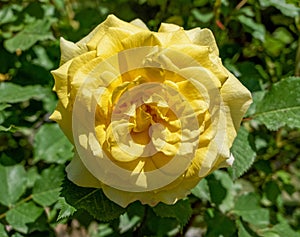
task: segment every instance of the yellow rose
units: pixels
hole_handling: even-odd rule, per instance
[[[61,38],[61,66],[52,73],[55,80],[54,88],[60,101],[50,119],[56,121],[75,147],[75,156],[67,168],[68,178],[79,186],[101,188],[107,197],[123,207],[137,200],[153,206],[160,202],[171,204],[185,197],[196,184],[215,169],[232,164],[233,160],[229,150],[237,133],[241,120],[251,101],[251,93],[222,65],[214,37],[210,30],[197,28],[187,31],[176,25],[162,23],[158,32],[151,32],[140,19],[127,23],[111,15],[78,43],[73,43]]]

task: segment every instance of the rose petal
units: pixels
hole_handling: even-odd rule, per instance
[[[84,187],[101,188],[102,186],[101,182],[97,179],[90,173],[82,162],[77,153],[75,151],[75,154],[72,160],[66,168],[67,175],[68,179],[72,181],[74,183],[79,186]]]

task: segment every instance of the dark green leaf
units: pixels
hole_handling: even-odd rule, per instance
[[[207,209],[204,217],[207,224],[207,231],[205,237],[227,236],[237,236],[233,234],[236,232],[236,227],[234,222],[228,217],[216,209],[209,208],[211,209]]]
[[[210,195],[212,203],[213,203],[219,206],[223,201],[225,198],[227,194],[227,192],[226,188],[225,188],[220,180],[216,178],[215,174],[211,174],[211,175],[207,177],[208,184],[210,193]]]
[[[147,231],[145,231],[148,235],[148,232],[150,234],[151,233],[153,234],[149,236],[155,236],[159,237],[168,236],[173,236],[180,231],[176,222],[173,218],[159,218],[156,216],[154,216],[148,220],[147,224],[151,232]],[[175,234],[170,234],[173,232],[175,232]]]
[[[24,192],[26,189],[26,172],[23,166],[19,165],[11,166],[4,166],[0,165],[0,201],[3,205],[10,206],[16,202]]]
[[[145,213],[146,206],[142,204],[140,203],[142,202],[136,201],[132,203],[126,208],[128,216],[131,217],[135,216],[144,217]]]
[[[63,168],[64,167],[58,166],[56,167],[50,168],[43,170],[43,171],[40,178],[35,182],[32,193],[33,200],[37,203],[43,206],[47,206],[51,205],[58,200],[59,195],[64,175]]]
[[[169,205],[161,203],[154,207],[153,210],[157,216],[171,218],[175,218],[180,224],[182,228],[186,223],[187,223],[190,218],[192,214],[192,209],[190,203],[188,199],[184,199],[186,200],[181,200],[176,203],[173,205]]]
[[[36,134],[34,140],[34,162],[42,160],[48,163],[54,163],[63,164],[71,158],[72,158],[73,154],[72,149],[73,151],[73,146],[66,137],[61,130],[57,124],[44,124],[39,130]]]
[[[273,85],[269,92],[267,92],[262,100],[257,103],[256,108],[256,113],[255,118],[264,124],[265,124],[268,129],[272,130],[276,130],[281,127],[286,125],[291,128],[300,128],[300,102],[299,95],[300,81],[300,77],[290,77],[273,84]]]
[[[275,204],[278,196],[279,196],[281,191],[278,185],[275,181],[270,181],[266,183],[264,189],[264,193],[265,191],[266,196],[271,202]]]
[[[232,167],[228,168],[230,174],[233,179],[236,179],[246,172],[254,162],[256,155],[256,153],[252,147],[249,140],[249,132],[243,127],[242,126],[239,130],[236,138],[231,149],[231,151],[235,159],[233,164]]]
[[[60,196],[64,197],[67,203],[72,206],[76,209],[84,209],[87,211],[95,218],[102,221],[110,221],[118,217],[126,211],[126,210],[113,202],[106,197],[101,189],[87,188],[80,187],[74,184],[66,178],[65,179],[63,184],[63,188]]]
[[[21,232],[22,233],[27,233],[28,231],[28,225],[26,224],[32,223],[37,220],[38,217],[42,214],[43,210],[42,208],[38,207],[32,202],[27,202],[29,203],[23,203],[19,205],[18,205],[7,212],[6,217],[7,222],[15,229]]]
[[[257,69],[256,68],[256,64],[250,61],[247,61],[239,63],[236,65],[240,74],[238,77],[239,79],[242,83],[244,85],[252,92],[261,90],[261,87],[260,82],[262,79]]]

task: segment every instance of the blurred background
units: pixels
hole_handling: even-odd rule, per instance
[[[278,129],[271,129],[264,124],[252,119],[255,113],[255,106],[270,87],[283,79],[300,75],[300,50],[299,45],[300,17],[299,0],[243,0],[239,1],[219,0],[214,1],[202,0],[83,0],[0,0],[0,199],[0,236],[89,236],[93,237],[108,236],[238,236],[295,237],[300,236],[300,137],[299,126],[282,126]],[[217,171],[199,183],[188,198],[188,208],[166,216],[161,215],[164,209],[147,209],[139,204],[132,206],[121,217],[109,222],[92,216],[84,210],[76,210],[65,201],[64,197],[59,197],[65,166],[72,157],[72,146],[64,136],[56,124],[48,119],[56,105],[57,99],[52,90],[54,82],[49,71],[58,67],[60,58],[59,39],[61,37],[74,42],[78,41],[106,18],[108,14],[114,14],[127,22],[137,18],[143,20],[151,30],[157,30],[161,22],[173,23],[188,29],[196,27],[210,28],[215,35],[223,63],[253,94],[254,101],[244,121],[243,132],[238,141],[238,147],[235,152],[242,159],[246,160],[242,172],[236,173],[225,169]],[[184,221],[180,218],[185,215],[189,216]],[[296,93],[300,94],[300,88],[295,88]]]

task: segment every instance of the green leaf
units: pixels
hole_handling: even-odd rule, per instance
[[[206,23],[210,21],[214,16],[213,12],[206,13],[202,13],[199,9],[195,8],[191,10],[192,15],[196,18],[195,19],[201,22]]]
[[[58,216],[57,221],[59,221],[63,219],[69,218],[71,216],[76,212],[76,208],[75,208],[67,203],[63,197],[59,197],[58,202],[60,211]]]
[[[10,206],[16,202],[25,191],[26,189],[26,172],[22,165],[8,166],[4,166],[0,165],[0,201],[3,205]]]
[[[50,70],[54,66],[52,61],[50,59],[47,54],[46,48],[43,47],[39,45],[37,45],[33,47],[33,51],[34,51],[37,57],[33,61],[33,63],[42,67],[48,70]]]
[[[4,104],[0,104],[0,111],[2,111],[6,109],[7,108],[12,107],[10,106],[12,105],[8,104],[2,103]]]
[[[27,100],[32,99],[40,100],[44,98],[47,89],[39,85],[29,86],[21,86],[13,83],[7,82],[4,82],[0,83],[0,92],[1,96],[0,99],[0,103],[15,103],[22,102]]]
[[[293,42],[294,39],[292,35],[286,28],[282,27],[278,27],[273,33],[272,35],[277,39],[281,41],[281,42],[285,44],[289,44]]]
[[[289,77],[278,82],[274,84],[270,90],[265,95],[262,100],[257,103],[256,107],[256,111],[255,118],[266,126],[269,130],[276,130],[286,125],[291,128],[300,128],[300,100],[299,95],[300,81],[300,77]]]
[[[280,40],[273,37],[269,35],[267,35],[264,44],[265,51],[270,55],[274,57],[280,56],[279,55],[283,52],[281,51],[285,48],[285,44],[281,41]]]
[[[252,147],[249,140],[249,133],[242,125],[239,130],[237,136],[234,141],[231,151],[235,159],[233,164],[232,167],[228,168],[230,174],[233,179],[236,179],[246,172],[254,162],[256,155],[256,153]]]
[[[261,227],[266,227],[269,223],[269,210],[264,208],[260,207],[259,202],[259,198],[256,194],[252,193],[248,193],[237,198],[236,203],[235,201],[234,211],[237,215],[241,216],[244,221],[256,226]]]
[[[4,103],[0,103],[0,124],[2,124],[6,119],[7,114],[5,110],[7,108],[11,107],[11,105],[9,104]],[[13,125],[9,126],[8,128],[0,125],[0,132],[2,131],[6,132],[8,131],[12,131]]]
[[[215,170],[213,174],[217,180],[221,183],[222,187],[226,189],[226,195],[219,206],[219,209],[223,212],[221,213],[225,213],[233,208],[234,204],[234,193],[235,195],[234,185],[232,180],[228,173],[221,170]],[[210,188],[215,188],[213,187],[212,187]]]
[[[286,1],[280,0],[260,0],[260,5],[263,7],[267,7],[272,6],[276,8],[282,12],[282,14],[283,14],[289,17],[295,17],[299,16],[300,8],[292,4],[286,3]]]
[[[157,206],[153,207],[153,210],[156,215],[162,217],[171,218],[175,218],[180,224],[182,228],[189,220],[192,214],[192,209],[190,203],[188,199],[184,199],[177,202],[173,205],[169,205],[161,203],[160,202]]]
[[[24,236],[19,233],[16,233],[11,236],[12,237],[22,237]]]
[[[191,191],[192,194],[198,198],[203,202],[204,201],[211,201],[211,199],[209,189],[208,183],[206,179],[202,179]]]
[[[247,112],[246,111],[246,115],[247,117],[251,117],[255,114],[256,110],[256,106],[258,102],[262,100],[262,99],[266,93],[266,91],[256,91],[252,93],[252,96],[253,102],[250,106]]]
[[[0,223],[0,237],[8,237],[8,236],[5,230],[5,226],[4,225]]]
[[[1,125],[0,126],[0,132],[14,132],[16,130],[14,125],[10,125],[9,127],[5,127]]]
[[[101,189],[90,188],[86,188],[80,187],[74,184],[66,178],[63,183],[63,188],[61,194],[62,197],[64,197],[67,203],[72,206],[76,209],[84,209],[95,218],[101,221],[110,221],[114,219],[119,217],[121,214],[125,213],[126,210],[110,200],[106,197]]]
[[[249,28],[254,38],[258,39],[263,42],[265,39],[266,30],[264,25],[256,22],[251,18],[244,15],[240,15],[239,14],[238,19],[246,28],[247,29]]]
[[[30,167],[27,171],[27,186],[28,188],[32,188],[34,185],[37,179],[39,179],[40,176],[38,172],[37,166],[34,166]]]
[[[32,202],[27,202],[29,203],[23,203],[19,205],[18,205],[14,208],[10,209],[6,214],[6,219],[9,224],[15,229],[22,233],[27,233],[29,229],[28,225],[26,224],[32,223],[37,220],[38,217],[42,214],[43,210],[42,208],[38,207]]]
[[[16,14],[14,14],[12,6],[5,6],[0,9],[0,25],[15,21],[17,18]]]
[[[251,235],[245,228],[242,222],[243,221],[237,220],[236,222],[238,229],[238,236],[241,237],[251,237]]]
[[[108,223],[100,223],[98,226],[97,236],[96,234],[95,237],[100,237],[113,236],[114,232],[114,231],[110,226]]]
[[[40,178],[35,182],[32,193],[33,200],[37,203],[43,206],[47,206],[51,205],[58,200],[59,194],[60,194],[61,186],[64,176],[63,167],[59,166],[54,167],[50,168],[43,170],[43,171]]]
[[[292,229],[287,222],[282,222],[274,226],[270,229],[264,232],[264,235],[271,234],[271,233],[276,234],[278,235],[276,236],[283,236],[294,237],[298,237],[300,236],[300,232],[298,230],[298,232]]]
[[[34,140],[34,162],[42,160],[47,163],[54,163],[63,164],[69,160],[73,157],[73,146],[66,137],[61,130],[57,124],[44,124],[39,130],[36,134]]]
[[[120,218],[119,229],[121,234],[122,234],[128,231],[138,224],[140,222],[141,218],[138,216],[134,216],[130,218],[128,214],[126,213],[125,213],[120,216]]]
[[[54,39],[53,35],[52,35],[51,31],[49,31],[51,25],[53,21],[49,20],[49,18],[45,18],[41,20],[40,19],[36,20],[30,24],[25,26],[23,30],[18,33],[12,38],[9,39],[4,42],[4,46],[8,51],[12,53],[16,51],[18,49],[22,50],[26,50],[28,49],[38,41],[40,41],[50,39]]]

